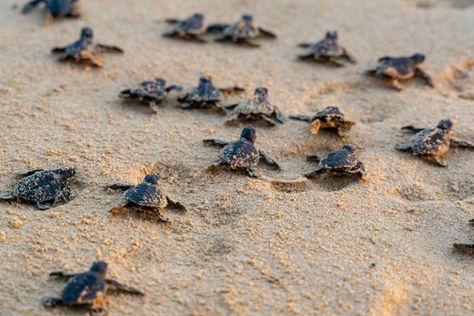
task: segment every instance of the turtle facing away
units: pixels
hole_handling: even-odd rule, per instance
[[[417,76],[423,78],[429,86],[434,87],[434,83],[430,75],[423,70],[420,66],[425,60],[425,55],[418,53],[408,57],[382,57],[378,60],[379,64],[375,69],[367,71],[367,74],[382,79],[390,81],[392,86],[399,91],[404,90],[399,81],[405,81]]]
[[[93,30],[87,26],[81,30],[80,39],[77,41],[65,47],[57,47],[52,49],[52,53],[57,54],[61,54],[57,61],[65,62],[70,61],[72,62],[88,64],[95,67],[103,67],[98,57],[104,53],[123,53],[122,49],[118,47],[95,43],[94,40]]]
[[[274,39],[277,37],[273,32],[269,31],[258,26],[254,23],[252,15],[244,14],[239,21],[234,24],[213,24],[208,26],[206,32],[216,34],[219,36],[214,41],[225,42],[231,42],[252,47],[259,47],[260,45],[251,41],[258,38],[263,37]]]
[[[356,150],[354,146],[350,145],[344,145],[343,147],[332,152],[328,154],[328,155],[321,159],[317,156],[308,156],[308,161],[318,163],[318,166],[316,170],[312,172],[305,175],[307,177],[313,177],[327,171],[337,175],[350,175],[352,174],[357,175],[364,179],[366,178],[366,170],[364,164],[357,159],[355,155]]]
[[[181,108],[185,109],[206,108],[210,108],[219,112],[226,115],[226,111],[218,105],[222,99],[224,95],[227,95],[237,93],[244,91],[244,89],[240,87],[236,86],[227,88],[218,88],[213,85],[211,77],[207,76],[201,76],[199,80],[198,86],[194,88],[188,93],[178,98]]]
[[[142,103],[148,104],[153,111],[157,113],[157,104],[166,99],[169,92],[174,90],[179,91],[183,89],[179,86],[175,85],[166,86],[166,81],[161,78],[155,78],[155,81],[145,81],[141,83],[137,88],[133,89],[127,89],[122,91],[119,95],[119,97],[128,100],[135,100]]]
[[[31,171],[21,175],[22,177],[15,186],[12,192],[4,195],[0,199],[2,201],[17,201],[36,204],[37,207],[42,210],[46,210],[58,203],[66,203],[70,201],[71,197],[71,190],[68,184],[68,180],[74,176],[77,171],[73,168],[59,168],[61,169],[45,170],[39,169]]]
[[[202,141],[206,144],[223,147],[219,154],[219,161],[208,168],[211,170],[215,168],[226,166],[233,170],[244,170],[252,177],[259,177],[260,175],[256,169],[258,164],[262,161],[277,170],[281,169],[278,163],[263,152],[255,147],[256,135],[256,130],[251,126],[246,126],[242,131],[239,139],[235,141],[229,141],[218,139],[205,139]]]
[[[329,106],[323,110],[316,113],[313,117],[302,115],[289,116],[290,119],[308,122],[311,123],[311,134],[317,134],[320,129],[337,129],[339,135],[342,137],[346,136],[347,133],[356,123],[350,120],[342,113],[338,107],[334,106]]]
[[[410,152],[427,160],[435,163],[440,166],[446,167],[447,164],[444,157],[449,150],[451,145],[463,148],[474,149],[474,144],[467,141],[458,139],[452,135],[453,122],[447,118],[439,122],[435,128],[420,128],[412,126],[405,126],[401,129],[416,132],[416,134],[409,138],[408,142],[404,144],[398,144],[395,148],[400,151],[405,151]]]
[[[356,61],[346,49],[338,44],[338,35],[336,31],[331,32],[327,31],[325,35],[325,38],[315,43],[301,43],[297,46],[308,49],[308,52],[305,54],[297,56],[302,60],[311,60],[326,63],[330,63],[337,66],[344,66],[344,63],[339,62],[342,60],[352,63],[356,63]]]
[[[182,211],[186,211],[186,207],[179,202],[173,200],[162,192],[158,186],[158,182],[161,177],[157,174],[147,174],[145,177],[143,182],[137,185],[121,184],[114,184],[107,187],[114,190],[125,190],[124,197],[126,201],[123,206],[116,207],[110,210],[111,213],[116,214],[123,212],[127,208],[135,208],[140,210],[153,212],[161,221],[168,222],[168,218],[161,214],[162,210],[169,206],[178,209]]]
[[[203,22],[204,18],[203,14],[199,13],[195,13],[190,17],[182,20],[176,19],[165,19],[166,23],[171,24],[174,26],[172,30],[163,34],[164,37],[175,38],[187,40],[193,40],[198,42],[205,43],[206,41],[200,37],[204,32]]]
[[[229,124],[244,121],[262,121],[271,126],[275,126],[277,122],[281,124],[285,123],[286,119],[282,112],[278,108],[278,107],[271,104],[268,99],[268,89],[264,87],[256,87],[253,98],[244,101],[239,103],[223,106],[227,109],[233,109],[236,115],[225,122]]]
[[[47,14],[53,17],[68,17],[75,18],[80,17],[81,10],[81,6],[79,4],[79,0],[32,0],[25,4],[21,12],[26,15],[36,8],[39,4],[44,3],[44,7]]]
[[[92,265],[89,271],[81,273],[69,273],[61,271],[56,271],[49,274],[51,276],[68,280],[59,297],[48,297],[43,299],[42,303],[44,307],[53,308],[61,306],[70,307],[78,307],[87,308],[90,314],[104,314],[107,312],[105,308],[106,302],[106,297],[108,290],[118,291],[118,292],[136,295],[144,295],[144,293],[133,287],[122,284],[115,280],[107,278],[107,263],[103,261],[95,261]]]
[[[453,246],[455,249],[461,252],[465,253],[474,254],[474,242],[466,244],[464,243],[454,243]],[[474,219],[472,219],[469,221],[470,225],[474,226]]]

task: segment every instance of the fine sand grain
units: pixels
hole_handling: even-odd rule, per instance
[[[407,124],[434,126],[441,118],[453,118],[458,136],[474,140],[474,6],[472,0],[419,0],[181,1],[84,0],[84,17],[45,24],[40,9],[26,16],[20,14],[21,0],[1,0],[0,5],[0,193],[12,189],[16,174],[31,169],[73,165],[78,168],[72,202],[44,212],[20,203],[0,204],[0,315],[74,315],[78,312],[45,309],[40,305],[41,297],[58,294],[63,283],[47,278],[50,271],[61,269],[72,271],[86,270],[96,258],[108,261],[111,276],[147,291],[146,298],[112,294],[107,308],[114,315],[474,315],[474,258],[453,252],[452,243],[471,241],[474,233],[467,221],[474,216],[474,153],[456,148],[447,155],[449,168],[440,168],[393,149],[409,136],[398,129]],[[123,104],[117,96],[120,91],[157,76],[191,88],[201,74],[211,75],[218,86],[240,85],[248,89],[240,98],[250,97],[255,86],[268,86],[271,100],[286,114],[311,114],[329,105],[337,105],[357,123],[350,136],[369,172],[369,180],[359,183],[324,176],[297,187],[276,186],[232,172],[208,173],[205,168],[217,158],[217,149],[202,145],[203,137],[237,138],[241,126],[226,127],[222,115],[204,111],[186,111],[175,108],[175,100],[163,105],[154,116],[147,107]],[[195,12],[204,12],[207,23],[236,20],[242,12],[254,13],[256,22],[280,35],[277,41],[263,41],[261,49],[249,49],[214,43],[203,45],[165,39],[160,36],[169,27],[160,21],[168,17],[186,17]],[[295,179],[315,167],[305,161],[306,154],[324,154],[343,145],[335,134],[324,132],[312,137],[307,124],[291,121],[274,129],[259,127],[257,145],[280,162],[284,170],[280,173],[263,167],[262,172],[272,178]],[[161,185],[171,196],[189,206],[187,215],[168,211],[172,224],[157,223],[153,218],[131,212],[115,217],[107,211],[121,202],[121,193],[103,190],[104,185],[116,182],[140,182],[146,173],[155,171],[163,175]],[[382,55],[407,55],[420,51],[428,56],[423,68],[434,76],[437,89],[431,89],[418,80],[409,81],[401,93],[362,75]],[[48,50],[74,41],[85,24],[93,28],[98,42],[124,47],[125,55],[107,55],[101,70],[57,63]],[[331,28],[339,31],[340,41],[358,60],[358,64],[340,68],[296,61],[297,42],[318,40]],[[226,99],[226,103],[239,100],[239,95]]]

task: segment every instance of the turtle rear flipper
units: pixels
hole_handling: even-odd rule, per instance
[[[286,122],[286,118],[284,114],[275,106],[274,109],[274,113],[276,121],[280,122],[278,123],[284,124]]]
[[[214,34],[218,34],[223,32],[223,31],[231,25],[228,24],[210,24],[206,29],[206,33]]]
[[[237,86],[232,86],[234,87],[219,88],[219,89],[224,95],[228,95],[237,93],[244,92],[245,90],[244,88]]]
[[[308,178],[312,178],[321,174],[325,172],[327,170],[323,168],[319,168],[309,173],[303,175]]]
[[[177,209],[184,212],[187,212],[187,208],[181,203],[177,201],[175,201],[169,197],[167,197],[168,205],[169,203],[170,207]]]
[[[48,209],[52,208],[54,201],[40,201],[42,202],[37,202],[37,208],[44,211],[44,210],[48,210]]]
[[[12,192],[8,193],[4,193],[0,195],[0,201],[6,201],[4,202],[13,201],[17,199],[13,196]]]
[[[26,177],[34,174],[38,172],[44,171],[44,169],[33,169],[35,170],[26,171],[28,172],[18,174],[18,176],[24,178],[22,177]]]
[[[42,300],[42,305],[47,308],[54,308],[58,306],[60,306],[64,304],[63,300],[61,298],[53,297],[47,297]]]
[[[24,5],[21,11],[22,14],[27,14],[31,12],[33,10],[41,3],[47,1],[45,0],[32,0]]]
[[[96,47],[103,52],[112,53],[122,53],[124,52],[122,48],[115,46],[101,44],[97,44]]]
[[[412,146],[409,144],[397,144],[396,146],[395,144],[395,149],[399,151],[403,151],[407,152],[412,151]]]

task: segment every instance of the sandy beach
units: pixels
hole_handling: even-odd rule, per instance
[[[51,270],[86,271],[95,259],[108,261],[112,277],[146,291],[145,298],[110,294],[108,310],[113,315],[474,315],[474,257],[453,251],[452,243],[473,241],[474,231],[467,221],[474,217],[474,152],[453,148],[447,155],[448,168],[442,168],[406,153],[397,152],[393,147],[410,136],[399,128],[409,124],[434,127],[440,119],[452,118],[456,135],[474,142],[474,2],[467,0],[378,0],[178,1],[84,0],[82,18],[45,23],[42,9],[21,15],[22,0],[2,0],[0,6],[0,192],[10,192],[17,180],[15,175],[32,169],[76,166],[77,174],[72,182],[74,200],[44,212],[32,206],[18,203],[0,203],[0,315],[82,315],[84,311],[61,309],[48,310],[41,306],[42,297],[58,295],[64,284],[47,276]],[[359,182],[327,175],[307,181],[306,186],[280,186],[231,171],[208,172],[206,167],[218,159],[218,149],[203,145],[203,138],[237,139],[243,126],[225,126],[225,117],[212,111],[179,109],[174,98],[161,105],[156,115],[146,106],[123,102],[117,97],[120,91],[157,76],[191,89],[202,75],[209,75],[221,87],[240,85],[247,91],[224,99],[227,104],[251,97],[255,86],[267,86],[271,101],[286,114],[312,114],[330,105],[338,105],[356,124],[350,134],[350,142],[358,148],[357,154],[368,170],[368,180]],[[305,123],[290,121],[272,128],[257,125],[257,146],[281,163],[282,172],[263,167],[259,170],[270,178],[293,180],[316,168],[304,158],[308,155],[324,155],[344,144],[335,133],[322,131],[314,137]],[[183,18],[202,11],[207,23],[236,21],[242,13],[252,13],[257,23],[279,35],[277,40],[262,40],[262,48],[252,49],[218,43],[199,44],[163,38],[166,18]],[[130,211],[116,217],[107,211],[122,202],[122,193],[103,188],[114,182],[140,183],[152,171],[162,175],[161,189],[190,209],[186,214],[167,211],[171,224],[159,223],[152,217]],[[434,77],[436,89],[425,86],[422,80],[406,81],[402,93],[363,75],[382,55],[402,56],[423,52],[427,58],[422,67]],[[102,70],[57,62],[50,49],[76,41],[83,26],[93,27],[97,42],[122,46],[124,55],[105,55]],[[299,42],[320,40],[327,30],[338,30],[340,43],[356,57],[357,64],[339,68],[296,60]]]

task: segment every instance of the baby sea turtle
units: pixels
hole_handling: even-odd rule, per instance
[[[321,159],[317,156],[308,156],[307,160],[311,162],[315,162],[319,164],[316,170],[312,172],[305,175],[307,177],[313,177],[322,173],[328,171],[333,174],[340,175],[349,175],[354,174],[359,176],[363,179],[367,178],[366,177],[366,172],[364,164],[357,159],[355,155],[356,148],[352,145],[344,145],[343,147],[334,151],[330,153],[325,157]]]
[[[271,126],[275,126],[278,123],[285,124],[286,119],[282,112],[278,108],[278,107],[271,104],[268,99],[268,89],[264,87],[256,87],[253,98],[234,104],[223,106],[227,109],[233,109],[236,114],[226,122],[227,124],[243,121],[262,121]]]
[[[277,170],[281,169],[278,163],[263,152],[255,147],[256,135],[256,131],[254,127],[250,126],[246,126],[242,131],[240,137],[237,141],[229,141],[218,139],[203,139],[204,143],[216,146],[225,147],[220,151],[218,164],[214,164],[209,167],[210,170],[218,167],[227,166],[234,170],[244,170],[252,177],[259,177],[260,175],[256,169],[258,164],[261,160],[270,166]]]
[[[346,49],[338,44],[338,35],[336,31],[331,32],[327,31],[325,37],[325,38],[315,43],[301,43],[297,46],[308,49],[310,50],[305,54],[298,56],[300,60],[312,60],[325,63],[330,63],[337,66],[344,66],[344,64],[339,61],[343,60],[347,61],[351,63],[356,63],[356,60],[350,55]]]
[[[99,56],[104,53],[123,53],[122,49],[115,46],[111,46],[95,43],[92,28],[86,27],[81,30],[80,39],[77,41],[65,47],[57,47],[52,49],[52,53],[61,54],[61,56],[57,59],[62,62],[70,61],[78,63],[83,63],[91,65],[95,67],[102,67],[102,64],[99,59]]]
[[[190,17],[182,20],[176,19],[168,19],[164,20],[169,24],[173,24],[174,25],[173,29],[169,32],[163,34],[164,37],[177,38],[187,40],[194,40],[203,43],[207,42],[200,37],[204,32],[203,22],[204,18],[203,14],[199,13],[195,13]]]
[[[14,187],[12,192],[0,197],[0,201],[17,201],[36,204],[37,207],[42,210],[46,210],[58,203],[66,203],[70,201],[71,197],[71,190],[68,184],[68,180],[74,176],[77,171],[73,168],[58,168],[60,169],[47,170],[39,169],[30,171],[21,175],[21,178]]]
[[[122,91],[119,95],[119,97],[128,100],[135,100],[149,105],[151,109],[155,112],[157,112],[157,104],[164,100],[167,96],[169,92],[175,90],[179,91],[182,90],[182,87],[175,85],[166,86],[166,81],[161,78],[155,78],[155,81],[145,81],[141,83],[137,88],[133,89],[127,89]]]
[[[444,157],[449,150],[451,146],[457,146],[457,147],[474,149],[474,144],[467,141],[458,139],[452,135],[453,122],[449,119],[444,119],[439,122],[435,128],[420,128],[412,126],[405,126],[401,129],[416,132],[416,134],[409,138],[408,142],[405,144],[399,144],[394,147],[398,150],[411,152],[415,155],[420,156],[426,160],[434,162],[440,166],[446,167],[447,164]]]
[[[79,0],[32,0],[24,5],[21,12],[24,14],[28,14],[29,13],[36,8],[39,4],[44,3],[45,10],[47,14],[53,17],[70,17],[75,18],[80,17],[81,7],[79,4]]]
[[[168,206],[178,209],[182,211],[186,211],[186,207],[179,202],[176,202],[162,192],[158,186],[158,182],[161,177],[157,174],[147,174],[145,177],[143,182],[137,185],[121,184],[114,184],[107,187],[114,190],[125,190],[124,197],[126,201],[124,205],[111,209],[110,212],[116,214],[123,212],[127,208],[136,208],[145,211],[151,211],[162,221],[167,222],[170,220],[161,214],[161,211],[165,209]]]
[[[223,99],[223,95],[227,95],[244,91],[244,89],[240,87],[236,86],[227,88],[218,88],[213,85],[211,77],[207,76],[201,76],[199,80],[198,86],[194,88],[188,93],[183,96],[178,98],[178,101],[183,109],[210,108],[226,115],[226,111],[221,107],[217,104]]]
[[[461,243],[454,243],[453,245],[455,249],[461,252],[465,253],[474,254],[474,242],[472,243],[467,243],[469,244]],[[474,226],[474,219],[472,219],[469,221],[470,225]]]
[[[404,89],[399,82],[408,80],[416,76],[423,78],[429,86],[434,87],[433,81],[430,75],[420,68],[421,64],[425,61],[425,55],[417,53],[408,57],[382,57],[378,60],[379,64],[375,69],[367,71],[367,74],[390,81],[393,87],[400,91]]]
[[[48,297],[43,299],[42,303],[44,307],[53,308],[61,306],[70,307],[78,307],[87,308],[90,314],[104,314],[108,312],[105,310],[107,290],[111,290],[129,294],[140,295],[144,295],[144,293],[133,287],[122,284],[115,280],[107,278],[107,263],[103,261],[95,261],[92,265],[89,271],[81,273],[69,273],[61,271],[50,272],[50,276],[61,278],[69,280],[63,289],[59,297]]]
[[[342,137],[346,136],[347,133],[356,123],[350,120],[342,113],[338,107],[334,106],[329,106],[323,110],[318,112],[312,117],[303,115],[289,116],[290,119],[308,122],[311,123],[311,134],[317,134],[320,129],[337,129],[339,135]]]
[[[252,15],[244,14],[239,21],[234,24],[213,24],[208,26],[206,32],[210,33],[219,34],[215,41],[224,42],[230,41],[235,43],[252,47],[259,47],[260,45],[253,42],[251,40],[263,37],[269,38],[273,39],[277,37],[273,32],[264,29],[254,24]]]

